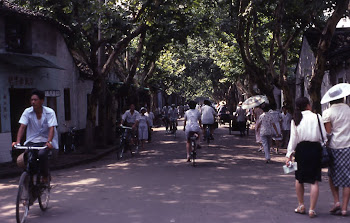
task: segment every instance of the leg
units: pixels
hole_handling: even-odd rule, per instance
[[[318,181],[314,181],[316,182],[313,184],[311,184],[310,199],[310,209],[308,210],[315,210],[316,204],[318,199],[319,193],[319,186]]]
[[[270,160],[269,141],[269,137],[265,135],[262,135],[261,138],[262,143],[264,150],[265,154],[265,158],[267,162]]]
[[[40,163],[39,161],[40,174],[45,178],[48,177],[49,173],[49,166],[48,155],[49,151],[45,149],[46,150],[40,150],[38,154],[39,159]]]
[[[339,192],[339,187],[335,187],[334,185],[331,177],[329,177],[329,185],[333,196],[334,202],[334,206],[330,211],[331,213],[336,212],[337,207],[341,206],[340,205]]]
[[[347,207],[349,202],[350,194],[350,187],[344,187],[343,190],[343,195],[342,210],[342,215],[346,215]]]
[[[298,206],[304,205],[304,184],[299,183],[298,179],[297,181],[296,179],[295,184],[296,191],[298,202]]]
[[[187,140],[186,145],[187,159],[188,162],[190,157],[190,151],[191,153],[190,149],[191,151],[191,146],[189,140]]]

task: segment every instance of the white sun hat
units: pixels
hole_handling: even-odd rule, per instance
[[[349,95],[350,95],[350,84],[346,83],[341,83],[336,85],[335,85],[328,90],[322,98],[321,100],[321,104],[324,104],[328,102],[343,98]]]

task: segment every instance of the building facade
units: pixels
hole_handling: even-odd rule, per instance
[[[15,140],[19,126],[18,121],[24,109],[30,106],[30,94],[33,89],[37,89],[45,91],[46,98],[45,105],[54,109],[56,113],[58,121],[58,132],[61,134],[68,131],[68,127],[74,126],[78,129],[84,129],[86,124],[87,95],[91,92],[92,86],[91,81],[80,78],[79,71],[60,31],[60,25],[42,15],[24,9],[11,4],[6,1],[0,1],[0,118],[0,162],[6,162],[11,160],[10,152],[11,142]]]

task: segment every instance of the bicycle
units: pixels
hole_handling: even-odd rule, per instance
[[[76,150],[76,142],[75,138],[76,134],[76,127],[68,127],[65,123],[64,126],[68,128],[68,134],[67,132],[64,148],[64,153],[68,153],[73,151],[74,153]]]
[[[196,166],[197,150],[198,145],[197,144],[197,140],[199,136],[197,132],[192,132],[192,130],[189,134],[190,138],[191,147],[190,160],[192,160],[192,166],[194,167]]]
[[[206,141],[209,146],[209,144],[212,136],[211,135],[211,126],[207,124],[205,126],[204,137],[204,141]]]
[[[122,131],[121,133],[119,147],[117,151],[117,158],[119,159],[123,158],[123,154],[128,150],[130,151],[131,156],[133,156],[134,155],[132,150],[131,141],[131,137],[134,137],[135,148],[135,152],[139,151],[138,150],[138,142],[137,137],[136,135],[132,135],[131,130],[132,132],[132,127],[122,126],[119,127],[123,130]]]
[[[36,151],[48,148],[45,146],[40,147],[30,146],[21,146],[15,145],[14,148],[17,149],[26,150],[23,156],[27,155],[27,165],[23,159],[24,164],[22,164],[25,169],[20,178],[19,182],[19,186],[16,201],[16,217],[17,223],[22,223],[26,220],[30,208],[38,198],[39,205],[41,210],[46,211],[47,210],[50,198],[50,194],[51,188],[50,184],[51,176],[49,175],[48,179],[48,183],[40,183],[41,176],[39,170],[39,160],[34,152]]]

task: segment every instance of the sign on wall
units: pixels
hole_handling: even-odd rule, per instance
[[[45,90],[45,97],[59,97],[60,95],[60,90]]]

